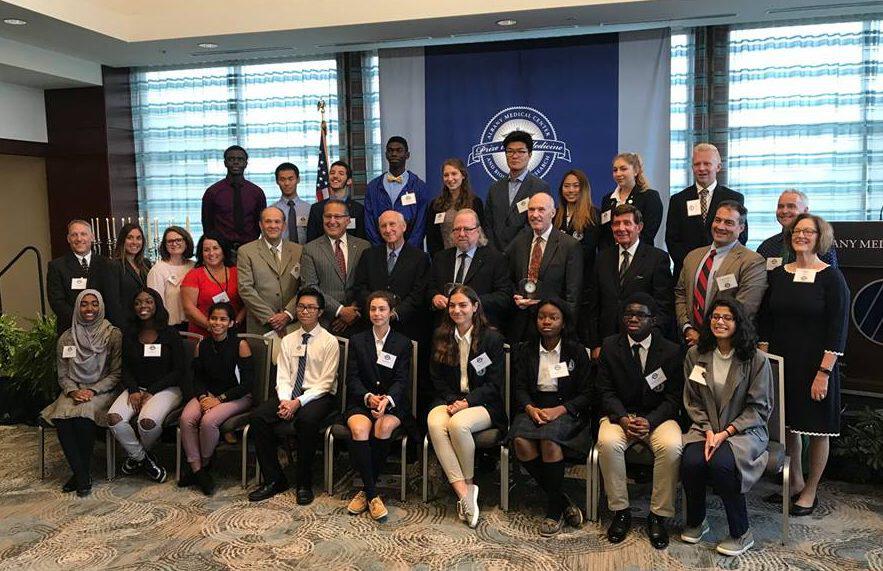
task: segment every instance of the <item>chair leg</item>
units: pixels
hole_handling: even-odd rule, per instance
[[[39,464],[40,478],[41,480],[45,479],[45,427],[39,425],[38,429],[39,435]]]
[[[250,425],[246,425],[243,430],[242,437],[241,466],[241,487],[245,490],[248,486],[247,464],[248,436]]]
[[[500,487],[500,504],[502,511],[507,512],[509,508],[509,450],[507,446],[500,446]]]
[[[106,480],[111,481],[115,478],[116,460],[116,447],[115,440],[110,429],[106,429],[105,435],[106,453]]]
[[[594,445],[590,453],[592,488],[592,497],[590,517],[591,521],[595,522],[599,521],[599,510],[601,498],[600,493],[599,455],[599,451],[597,445]]]
[[[401,471],[400,494],[400,499],[402,502],[406,502],[407,488],[407,449],[408,436],[404,435],[401,440]]]
[[[180,482],[181,478],[182,444],[181,430],[180,426],[176,426],[176,461],[175,465],[176,475],[176,482]]]
[[[326,472],[325,470],[326,478],[326,491],[329,496],[333,496],[334,492],[334,482],[333,478],[334,468],[334,437],[329,430],[326,439],[325,449],[326,457],[325,455]]]
[[[428,456],[429,438],[427,434],[424,438],[422,456],[422,499],[424,503],[428,502]]]
[[[591,507],[593,500],[593,493],[592,489],[593,485],[593,476],[591,466],[591,453],[586,458],[586,463],[585,467],[586,471],[585,488],[585,499],[586,497],[585,511],[586,517],[590,517]]]
[[[784,459],[783,476],[783,488],[782,523],[781,544],[785,546],[788,540],[789,530],[790,476],[790,458],[787,454]]]

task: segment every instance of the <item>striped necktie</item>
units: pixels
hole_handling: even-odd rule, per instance
[[[706,307],[706,297],[708,286],[708,281],[716,253],[716,249],[712,248],[701,269],[693,293],[693,322],[698,330],[704,322],[704,314]]]
[[[292,401],[303,394],[303,385],[305,378],[305,372],[307,353],[307,343],[312,334],[305,332],[302,336],[302,344],[304,348],[303,355],[299,357],[296,380],[292,393]]]

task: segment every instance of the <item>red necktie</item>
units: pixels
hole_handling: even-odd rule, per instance
[[[341,246],[341,240],[336,238],[335,245],[335,256],[339,272],[345,281],[347,275],[346,264],[345,258]]]
[[[694,288],[693,297],[693,322],[698,330],[704,322],[704,313],[706,306],[706,296],[708,288],[708,282],[714,259],[716,254],[716,250],[712,248],[701,269]]]
[[[527,275],[528,279],[535,282],[538,280],[539,270],[541,265],[543,254],[543,239],[540,237],[536,237],[533,249],[531,255]]]

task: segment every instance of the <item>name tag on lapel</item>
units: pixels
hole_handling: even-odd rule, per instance
[[[526,212],[528,208],[529,198],[526,198],[516,203],[516,207],[519,214]]]
[[[719,291],[722,291],[734,288],[738,286],[737,280],[734,274],[730,273],[720,277],[716,277],[716,281]]]
[[[144,357],[161,357],[161,353],[162,345],[160,344],[145,344],[144,347]]]
[[[486,368],[492,364],[492,362],[486,353],[482,353],[482,354],[471,360],[470,363],[478,375],[484,374]]]
[[[76,346],[63,346],[62,357],[66,359],[70,358],[74,358],[76,355]]]
[[[71,283],[71,290],[85,290],[87,287],[87,278],[72,278]]]
[[[701,204],[699,198],[694,200],[689,200],[686,202],[687,216],[697,216],[701,215]]]
[[[301,270],[300,265],[301,264],[296,264],[289,273],[296,279],[300,279]]]
[[[404,206],[415,205],[417,201],[416,198],[416,194],[413,192],[409,192],[401,195],[401,204]]]
[[[350,220],[347,225],[345,229],[352,230],[356,229],[356,221],[354,218],[350,218]]]
[[[664,383],[667,379],[662,369],[658,367],[658,369],[647,375],[645,378],[650,388],[655,390],[659,386]]]
[[[766,263],[766,267],[767,271],[771,271],[778,267],[782,265],[783,259],[780,257],[770,257],[772,258],[767,258]]]
[[[440,212],[435,215],[435,216],[434,220],[435,224],[440,224],[444,223],[445,219],[445,212]]]
[[[306,216],[302,216],[297,219],[297,226],[302,227],[306,227],[308,223],[308,219]]]
[[[608,210],[601,213],[601,224],[608,224],[611,220],[612,210]]]
[[[694,365],[694,366],[689,376],[689,380],[699,383],[699,384],[707,386],[707,383],[705,377],[705,368],[699,365]]]
[[[548,371],[551,378],[555,379],[565,377],[569,375],[568,366],[566,362],[559,362],[548,367]]]
[[[382,350],[378,356],[377,364],[383,366],[387,368],[393,368],[397,358],[396,356],[386,352]]]

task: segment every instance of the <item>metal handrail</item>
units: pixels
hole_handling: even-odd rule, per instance
[[[38,284],[40,295],[41,316],[45,317],[46,313],[45,288],[44,283],[42,257],[40,252],[35,246],[29,245],[21,249],[16,256],[0,270],[0,279],[27,251],[33,251],[36,257],[38,278]],[[2,314],[2,297],[0,297],[0,314]]]

